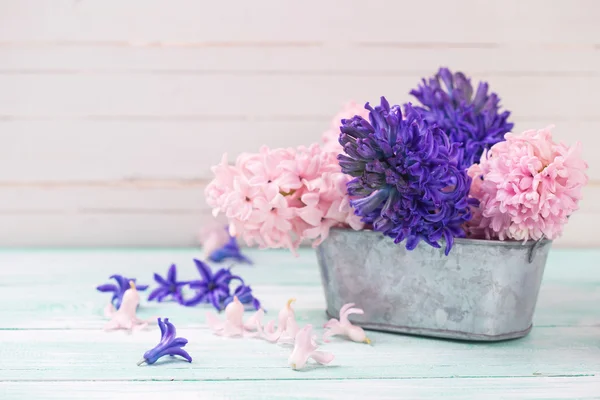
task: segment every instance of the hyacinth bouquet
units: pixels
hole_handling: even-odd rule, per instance
[[[288,248],[294,251],[304,241],[309,240],[316,246],[326,239],[331,228],[367,229],[381,232],[412,251],[421,241],[450,253],[455,238],[528,241],[545,238],[551,240],[560,236],[569,216],[577,210],[587,178],[585,172],[587,165],[581,158],[581,144],[577,143],[571,147],[553,141],[549,128],[514,135],[509,111],[500,111],[500,100],[497,94],[489,92],[488,83],[480,83],[475,90],[466,75],[443,69],[410,92],[417,102],[391,106],[383,96],[379,105],[362,107],[350,102],[336,117],[320,142],[305,147],[272,149],[265,146],[257,153],[240,154],[232,166],[226,156],[212,170],[216,176],[206,189],[206,198],[215,215],[222,213],[227,217],[232,235],[242,238],[248,245],[257,245],[262,248]]]
[[[215,215],[225,214],[231,234],[261,248],[288,248],[295,252],[299,245],[308,241],[316,247],[330,316],[335,317],[344,303],[360,303],[366,312],[356,322],[366,328],[470,340],[499,340],[524,336],[529,331],[548,251],[552,241],[561,235],[570,215],[577,210],[587,178],[580,142],[570,146],[553,141],[551,127],[514,134],[509,111],[501,110],[499,97],[483,82],[475,88],[467,76],[442,68],[434,76],[415,85],[402,105],[391,105],[385,97],[363,107],[351,102],[336,116],[318,144],[276,150],[263,146],[258,153],[240,154],[232,165],[225,154],[220,164],[212,168],[215,177],[206,190],[207,201]]]

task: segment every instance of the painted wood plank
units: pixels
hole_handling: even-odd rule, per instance
[[[306,145],[319,140],[322,132],[329,128],[329,120],[296,120],[252,121],[251,116],[249,121],[238,120],[204,121],[126,121],[18,121],[0,122],[0,139],[4,144],[0,150],[0,180],[8,181],[23,180],[98,180],[151,178],[166,179],[211,178],[210,167],[219,162],[223,153],[227,152],[233,158],[243,152],[255,152],[264,144],[274,147],[294,147],[302,144]]]
[[[4,246],[138,246],[146,247],[191,246],[197,243],[197,234],[204,221],[210,220],[210,214],[185,210],[135,210],[114,211],[92,210],[85,212],[74,210],[61,213],[22,213],[0,215],[0,225],[11,229],[1,229],[0,234],[0,243]]]
[[[3,118],[25,116],[41,117],[106,116],[124,115],[139,116],[154,115],[169,116],[202,115],[223,118],[233,115],[282,116],[329,115],[348,99],[377,102],[381,95],[386,95],[392,103],[401,103],[411,100],[407,93],[419,83],[420,75],[391,77],[377,75],[353,77],[324,75],[319,76],[263,74],[161,75],[145,75],[125,73],[88,76],[76,74],[68,75],[0,75],[0,108]],[[515,116],[546,120],[575,119],[595,120],[597,108],[584,94],[600,91],[600,77],[518,77],[493,77],[492,89],[501,94],[503,106],[515,111]],[[568,103],[556,99],[557,92],[563,98],[569,98]],[[473,77],[477,80],[487,78],[483,75]],[[438,66],[432,66],[433,73]]]
[[[89,181],[145,179],[212,179],[210,167],[220,162],[221,155],[227,151],[232,163],[241,152],[256,152],[262,144],[272,147],[292,147],[309,144],[320,140],[322,132],[328,129],[337,108],[322,110],[326,115],[321,117],[309,116],[292,119],[255,120],[251,117],[215,120],[160,119],[130,120],[18,120],[0,121],[0,182],[37,181]],[[592,180],[600,181],[600,159],[594,156],[593,149],[600,148],[600,121],[588,121],[515,118],[515,132],[531,129],[542,128],[554,123],[553,135],[555,140],[571,145],[577,140],[583,143],[583,156],[589,164],[588,174]]]
[[[262,72],[270,74],[292,73],[297,74],[329,74],[355,76],[378,74],[392,77],[401,75],[420,76],[430,75],[436,66],[443,65],[472,74],[491,76],[536,76],[577,75],[596,76],[600,70],[600,53],[592,48],[548,47],[520,47],[519,42],[506,47],[483,47],[465,48],[449,45],[445,47],[410,47],[371,43],[342,43],[334,42],[323,45],[300,46],[222,45],[198,47],[158,46],[137,46],[133,43],[77,44],[45,44],[25,43],[12,45],[0,43],[0,73],[45,74],[73,73],[104,74],[118,71],[151,74],[207,74],[217,72]]]
[[[155,285],[152,278],[154,271],[164,275],[172,262],[178,266],[178,276],[184,280],[197,279],[198,274],[191,260],[203,257],[199,249],[137,251],[118,250],[72,251],[49,250],[33,252],[7,250],[0,252],[0,304],[11,304],[16,297],[20,301],[0,313],[0,330],[13,329],[87,329],[100,330],[106,321],[101,312],[109,299],[108,295],[95,291],[95,286],[107,282],[110,275],[117,273],[137,279],[139,283]],[[600,316],[596,311],[600,295],[600,274],[596,269],[599,250],[565,250],[553,249],[550,254],[534,320],[535,327],[600,327]],[[286,251],[246,249],[246,253],[255,263],[254,267],[239,266],[235,269],[252,288],[268,312],[268,317],[272,319],[288,298],[295,296],[298,319],[306,323],[311,322],[319,325],[326,321],[324,299],[316,257],[312,249],[301,249],[298,259]],[[164,313],[178,322],[177,326],[200,328],[204,322],[205,312],[211,308],[202,307],[188,308],[172,303],[160,304],[144,301],[140,310],[140,316],[147,318]]]
[[[0,214],[76,214],[99,214],[103,213],[132,214],[138,213],[151,215],[156,214],[192,214],[211,211],[206,204],[204,193],[205,181],[158,181],[155,187],[151,185],[154,181],[117,181],[115,182],[64,182],[29,185],[23,182],[8,186],[0,186]]]
[[[65,277],[77,283],[95,281],[91,283],[94,287],[98,279],[102,280],[114,273],[137,275],[147,274],[150,279],[153,273],[162,270],[166,273],[168,267],[173,263],[179,265],[179,276],[183,279],[190,279],[198,275],[192,259],[202,257],[201,248],[187,248],[152,248],[146,249],[132,248],[92,249],[88,248],[36,249],[0,249],[0,265],[22,265],[26,267],[17,269],[0,268],[0,276],[3,284],[14,283],[18,285],[30,282],[32,278],[38,277],[41,284],[60,284]],[[267,283],[287,286],[296,284],[314,286],[320,284],[318,272],[316,268],[316,254],[311,249],[300,249],[298,258],[294,256],[287,250],[280,249],[272,250],[245,249],[245,253],[254,261],[254,266],[238,266],[255,281],[259,279]],[[567,251],[567,256],[576,255],[585,272],[589,266],[589,262],[595,255],[595,251]],[[90,275],[78,275],[82,265],[86,265]],[[579,275],[584,272],[578,271],[575,275]]]
[[[273,0],[238,4],[234,7],[227,3],[185,0],[167,2],[156,0],[86,2],[21,0],[1,3],[0,13],[3,17],[0,32],[0,41],[94,40],[99,41],[127,40],[135,42],[146,41],[204,42],[259,41],[366,41],[491,43],[599,43],[600,34],[596,26],[599,10],[597,2],[586,0],[553,3],[551,8],[542,0],[508,0],[501,3],[488,1],[464,0],[449,2],[414,2],[406,0],[395,2],[393,8],[385,1],[374,1],[369,8],[357,0],[322,2],[315,0],[294,4],[288,4]],[[469,23],[457,24],[455,19],[447,17],[458,13]],[[426,15],[428,29],[423,29],[423,19]],[[568,22],[569,29],[555,29]]]
[[[5,394],[4,399],[41,398],[66,400],[83,398],[90,399],[120,398],[135,399],[159,399],[176,396],[182,400],[202,398],[248,400],[277,399],[327,400],[336,399],[363,399],[375,396],[379,399],[395,400],[399,398],[437,399],[464,399],[468,398],[485,399],[497,398],[510,399],[563,399],[567,398],[588,399],[598,399],[597,388],[600,384],[600,379],[596,376],[574,377],[534,377],[505,378],[417,379],[375,379],[353,380],[344,379],[328,380],[311,379],[286,381],[285,383],[265,381],[217,382],[143,382],[79,382],[75,381],[55,382],[37,382],[33,385],[27,382],[0,382],[0,392]]]
[[[598,328],[535,328],[528,337],[519,340],[482,345],[372,332],[368,334],[374,343],[370,345],[339,340],[320,346],[321,350],[332,352],[336,357],[329,367],[315,366],[303,374],[293,370],[287,363],[292,348],[255,339],[218,337],[206,330],[178,329],[177,334],[190,340],[185,350],[197,361],[190,363],[167,359],[159,365],[139,367],[136,364],[147,349],[152,348],[161,336],[157,326],[153,329],[129,335],[122,332],[108,333],[100,331],[55,330],[49,331],[0,331],[3,346],[0,352],[3,362],[0,368],[0,381],[61,381],[73,379],[73,372],[78,380],[119,380],[123,381],[140,380],[166,381],[265,380],[340,379],[364,379],[480,377],[551,376],[594,376],[600,367],[600,349],[598,345]]]

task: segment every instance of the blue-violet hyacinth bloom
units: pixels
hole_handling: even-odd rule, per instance
[[[460,225],[471,218],[468,196],[471,181],[465,170],[459,168],[456,148],[449,140],[447,135],[435,124],[431,125],[409,104],[405,105],[405,120],[399,105],[391,106],[383,96],[380,106],[373,108],[367,103],[364,107],[370,111],[370,122],[359,116],[343,120],[339,140],[346,154],[339,154],[338,159],[343,172],[354,177],[347,185],[349,195],[354,197],[351,204],[365,223],[372,225],[374,230],[382,232],[399,243],[406,239],[406,249],[413,250],[422,239],[433,247],[440,248],[439,240],[444,238],[446,243],[445,254],[449,253],[453,243],[453,238],[466,236]]]
[[[193,306],[203,302],[209,302],[219,311],[223,310],[222,301],[229,296],[230,292],[229,285],[232,280],[239,280],[243,285],[243,281],[240,276],[233,275],[229,269],[220,269],[214,274],[209,266],[205,263],[195,258],[194,261],[202,279],[190,282],[190,288],[198,290],[196,294],[193,298],[184,301],[184,305],[189,306]]]
[[[213,251],[209,256],[209,260],[218,263],[222,262],[226,260],[231,259],[235,261],[240,263],[253,264],[251,260],[247,257],[242,254],[237,241],[235,237],[234,237],[229,234],[229,229],[230,228],[226,227],[227,234],[229,235],[229,240],[224,246]]]
[[[114,284],[110,283],[97,286],[96,290],[103,292],[112,292],[113,294],[111,300],[111,302],[117,311],[120,308],[124,293],[130,288],[130,280],[134,283],[138,291],[143,291],[147,289],[149,285],[140,285],[136,284],[136,279],[131,278],[127,278],[121,275],[115,274],[109,277],[109,279],[113,279],[117,282]]]
[[[168,318],[164,318],[164,322],[158,317],[158,323],[161,333],[161,339],[157,346],[152,349],[147,351],[143,356],[143,359],[138,362],[138,366],[144,363],[153,364],[160,358],[166,355],[174,356],[179,355],[191,363],[193,358],[182,348],[188,343],[188,340],[184,338],[176,338],[176,329],[174,325],[170,323]]]
[[[223,302],[223,308],[233,301],[235,296],[236,296],[241,303],[245,305],[249,305],[256,310],[261,309],[261,305],[259,300],[254,297],[251,287],[241,284],[235,289],[234,293],[225,298]]]
[[[176,265],[172,264],[168,271],[166,279],[156,273],[154,275],[154,279],[159,285],[159,287],[153,290],[150,294],[148,298],[149,301],[155,300],[159,302],[163,301],[168,295],[171,299],[183,304],[183,299],[182,288],[190,282],[177,281],[177,276]]]
[[[422,114],[424,119],[431,124],[435,123],[442,128],[449,137],[451,142],[461,143],[458,147],[459,169],[465,169],[479,161],[483,151],[496,143],[504,140],[504,135],[512,130],[514,124],[507,121],[511,112],[505,111],[500,114],[499,107],[500,100],[496,93],[488,93],[488,83],[480,82],[475,93],[469,79],[462,72],[452,73],[448,68],[441,68],[436,75],[428,80],[423,79],[421,85],[416,89],[409,92],[423,105],[415,108]]]

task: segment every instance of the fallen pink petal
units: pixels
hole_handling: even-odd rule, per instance
[[[316,342],[316,335],[313,334],[313,327],[309,324],[297,332],[295,339],[294,348],[288,360],[288,362],[292,368],[298,370],[305,367],[309,359],[313,359],[317,363],[325,365],[330,363],[334,359],[334,355],[331,353],[320,351],[318,350],[318,346]]]
[[[234,300],[225,308],[225,316],[224,320],[219,319],[213,312],[206,312],[206,321],[208,326],[216,335],[230,337],[249,335],[250,337],[259,335],[261,331],[262,321],[264,314],[264,310],[259,310],[244,322],[244,306],[235,295]]]
[[[293,344],[293,336],[290,339],[289,335],[295,335],[295,331],[297,331],[297,327],[295,319],[295,313],[291,305],[296,300],[292,298],[287,301],[285,306],[279,311],[277,329],[275,329],[275,321],[270,321],[264,330],[262,337],[268,341],[273,342],[278,342],[283,336],[285,341],[289,342],[291,340]],[[291,324],[296,325],[296,329],[292,327],[289,332],[287,326]],[[287,333],[287,336],[283,335]]]
[[[124,293],[121,307],[117,310],[109,307],[105,308],[105,315],[112,319],[104,327],[105,330],[112,330],[123,329],[132,331],[144,329],[148,325],[148,321],[141,320],[136,316],[136,311],[140,301],[140,297],[133,281],[130,281],[130,288]]]
[[[333,318],[328,321],[324,326],[326,330],[323,336],[323,341],[328,342],[330,337],[335,336],[344,336],[355,342],[361,342],[369,344],[372,343],[362,328],[351,323],[347,317],[351,314],[357,314],[361,315],[365,312],[359,308],[354,308],[355,303],[347,303],[340,308],[340,320]]]

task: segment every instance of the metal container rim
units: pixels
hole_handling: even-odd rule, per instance
[[[527,247],[531,247],[536,245],[541,246],[551,242],[551,240],[545,239],[536,241],[530,240],[525,242],[521,241],[507,240],[505,241],[495,240],[475,239],[467,238],[454,238],[454,244],[466,245],[485,246],[493,246],[517,248]],[[350,228],[336,227],[332,227],[330,230],[354,234],[360,234],[362,233],[383,235],[382,233],[370,229],[354,230]]]

